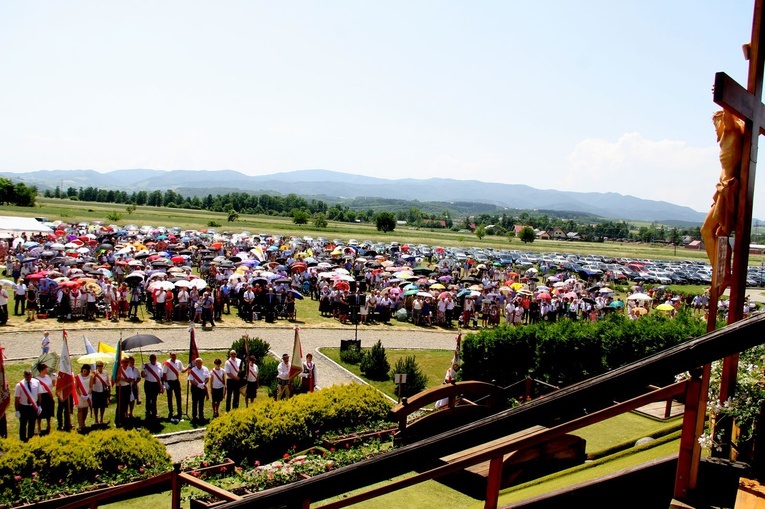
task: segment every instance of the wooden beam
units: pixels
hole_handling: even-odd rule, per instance
[[[732,111],[738,117],[743,120],[753,119],[755,125],[759,126],[759,135],[765,135],[765,112],[762,103],[732,78],[724,72],[718,72],[715,74],[713,98],[714,102]],[[756,162],[756,154],[752,154],[752,156]]]
[[[193,486],[224,500],[233,501],[241,500],[242,497],[233,493],[229,492],[198,478],[186,473],[179,473],[179,480],[189,485]]]

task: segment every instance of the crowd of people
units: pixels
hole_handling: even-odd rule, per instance
[[[119,428],[153,424],[161,419],[157,409],[158,398],[166,396],[168,410],[167,421],[176,424],[182,420],[185,412],[190,418],[192,425],[201,425],[221,415],[221,404],[225,401],[225,413],[239,408],[242,398],[246,408],[256,400],[260,385],[260,376],[256,358],[252,356],[245,360],[239,359],[235,350],[231,350],[226,360],[214,359],[212,369],[205,365],[203,357],[185,365],[173,352],[161,363],[156,354],[150,354],[148,362],[138,367],[133,356],[123,357],[115,371],[109,372],[102,361],[97,361],[94,366],[83,364],[73,381],[73,393],[65,393],[57,384],[58,375],[49,373],[49,367],[42,363],[36,365],[36,376],[31,369],[24,371],[23,378],[14,388],[14,407],[19,424],[19,439],[26,443],[32,436],[50,433],[52,416],[56,415],[59,431],[73,430],[72,416],[76,415],[76,431],[82,433],[91,428],[107,427],[110,423],[104,420],[107,406],[114,405],[114,425]],[[277,401],[292,397],[292,379],[299,376],[303,392],[313,392],[317,387],[318,371],[310,352],[298,372],[292,369],[289,354],[284,354],[277,368]],[[183,373],[192,407],[184,412],[182,404]],[[0,437],[7,438],[7,420],[4,414],[0,419]],[[50,346],[49,336],[47,332],[41,344]],[[137,410],[142,405],[144,409],[143,416],[139,416]]]

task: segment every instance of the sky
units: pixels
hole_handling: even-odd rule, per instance
[[[495,1],[410,0],[238,1],[46,1],[4,0],[0,8],[0,170],[14,172],[60,169],[236,170],[251,176],[316,168],[392,179],[437,177],[525,185],[541,189],[612,192],[665,201],[707,212],[720,172],[717,141],[710,116],[719,108],[712,100],[714,73],[722,70],[745,86],[748,67],[740,48],[750,37],[754,0]],[[765,183],[756,183],[753,217],[765,219],[765,201],[757,199]]]

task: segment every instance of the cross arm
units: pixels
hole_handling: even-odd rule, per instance
[[[724,72],[717,72],[715,75],[713,98],[714,102],[733,112],[736,116],[745,121],[751,121],[758,131],[760,135],[765,135],[765,106],[760,102],[749,92]]]

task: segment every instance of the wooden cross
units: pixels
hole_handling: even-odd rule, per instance
[[[724,72],[716,72],[713,96],[714,102],[733,113],[745,123],[739,181],[734,243],[730,281],[730,296],[728,316],[728,324],[741,320],[743,316],[751,234],[752,210],[759,136],[765,133],[765,106],[761,101],[765,68],[765,34],[762,30],[764,0],[755,0],[751,40],[744,48],[744,56],[749,62],[748,81],[746,90]],[[696,486],[700,453],[696,439],[703,428],[710,367],[706,365],[700,378],[697,402],[686,402],[686,414],[684,420],[675,486],[675,498],[685,499]],[[738,354],[724,359],[720,387],[720,402],[724,401],[733,396],[737,376]],[[711,297],[716,301],[710,305],[709,323],[712,328],[716,317],[716,307],[717,291],[712,288]],[[723,431],[730,437],[730,430]]]
[[[761,101],[765,68],[765,34],[762,30],[763,0],[755,0],[751,42],[744,46],[745,57],[749,60],[748,82],[746,90],[723,72],[716,73],[713,96],[715,103],[732,112],[745,122],[744,142],[742,155],[736,219],[728,323],[733,323],[743,318],[747,274],[751,236],[752,210],[759,135],[765,134],[765,106]],[[738,355],[727,358],[724,362],[720,391],[720,400],[725,401],[733,392],[735,386]]]

